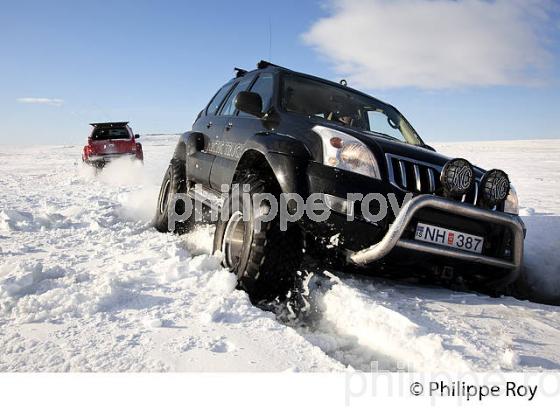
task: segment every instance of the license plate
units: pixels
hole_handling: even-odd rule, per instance
[[[480,254],[482,251],[484,242],[484,238],[462,232],[426,224],[422,223],[418,223],[416,230],[415,237],[416,240],[426,242],[433,243],[466,251]]]

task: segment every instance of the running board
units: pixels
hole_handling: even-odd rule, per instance
[[[218,192],[207,188],[200,184],[195,184],[194,188],[190,189],[188,192],[188,196],[192,198],[194,201],[198,201],[211,208],[215,210],[221,209],[223,205],[226,198],[225,196]]]

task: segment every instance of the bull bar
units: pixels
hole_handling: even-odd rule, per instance
[[[396,247],[407,249],[430,254],[458,259],[468,262],[483,264],[511,270],[513,274],[517,274],[522,266],[524,233],[524,224],[519,216],[510,214],[482,209],[469,204],[458,202],[428,194],[424,194],[415,197],[405,204],[381,241],[367,248],[355,252],[350,251],[347,255],[350,262],[359,265],[365,265],[381,259],[392,251]],[[403,233],[415,215],[423,208],[430,208],[447,212],[485,222],[497,224],[508,227],[511,231],[513,236],[513,248],[511,260],[472,253],[435,244],[424,243],[414,240],[402,238]]]

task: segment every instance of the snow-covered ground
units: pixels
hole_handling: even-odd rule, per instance
[[[424,287],[328,272],[314,277],[311,282],[313,313],[304,323],[284,324],[271,313],[252,306],[246,294],[235,289],[235,277],[220,267],[218,259],[211,255],[212,227],[203,227],[186,237],[158,234],[149,225],[161,177],[174,147],[175,137],[144,138],[145,167],[116,162],[97,176],[80,164],[80,146],[0,146],[0,367],[0,371],[324,371],[348,369],[369,370],[373,360],[383,369],[438,370],[560,370],[560,308],[506,297],[498,299],[435,287]],[[446,154],[463,156],[482,166],[505,168],[518,190],[528,228],[525,282],[543,299],[557,302],[560,291],[560,199],[558,195],[560,140],[547,141],[446,144],[437,147]]]

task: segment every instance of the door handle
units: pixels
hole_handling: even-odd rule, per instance
[[[232,122],[228,122],[225,128],[227,130],[231,129],[233,126]]]
[[[207,123],[206,126],[208,128],[212,127],[212,125],[213,125],[211,121]]]

